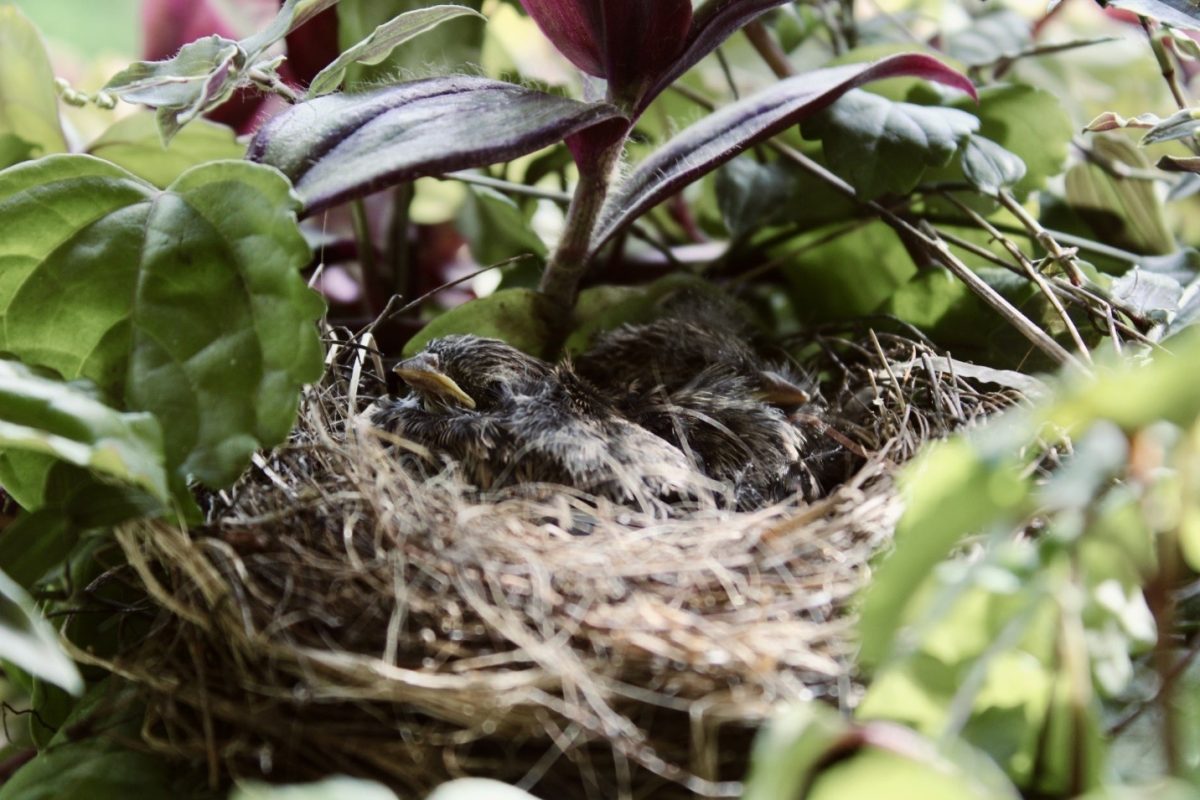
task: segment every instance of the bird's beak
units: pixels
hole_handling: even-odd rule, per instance
[[[776,371],[764,370],[759,373],[761,383],[760,396],[764,401],[773,405],[785,407],[802,405],[811,401],[811,395],[806,391]]]
[[[440,370],[440,365],[436,355],[429,353],[421,353],[396,365],[392,371],[415,390],[443,398],[451,398],[469,409],[476,409],[476,401],[468,394],[451,378]]]

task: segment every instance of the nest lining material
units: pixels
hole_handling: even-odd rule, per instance
[[[482,497],[447,470],[422,480],[399,468],[386,436],[368,426],[361,412],[373,370],[360,341],[332,347],[327,380],[303,398],[299,426],[288,445],[261,459],[235,488],[212,499],[209,524],[187,532],[160,522],[137,522],[118,531],[119,545],[158,610],[153,630],[110,662],[75,648],[79,660],[99,664],[142,687],[149,706],[143,736],[157,750],[206,762],[214,784],[235,776],[300,781],[338,772],[383,780],[406,796],[419,796],[450,776],[483,775],[508,780],[545,797],[737,796],[754,729],[783,702],[816,698],[853,705],[852,642],[847,601],[869,575],[868,560],[888,543],[901,507],[890,476],[920,444],[1017,400],[1016,391],[967,379],[918,340],[872,333],[863,342],[827,338],[809,366],[822,371],[829,410],[827,433],[862,452],[857,470],[827,498],[741,514],[712,507],[667,520],[565,493],[500,491]]]

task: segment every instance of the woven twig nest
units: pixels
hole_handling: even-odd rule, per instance
[[[901,508],[891,480],[895,468],[923,442],[1012,401],[1011,390],[983,391],[922,344],[902,337],[870,335],[865,344],[828,339],[808,366],[821,371],[830,417],[813,426],[812,438],[833,437],[860,455],[846,482],[820,501],[786,503],[747,514],[710,508],[668,521],[557,491],[478,495],[447,471],[421,480],[399,469],[386,440],[358,414],[370,361],[346,347],[330,355],[330,377],[303,400],[300,424],[290,444],[265,458],[232,490],[211,499],[210,523],[189,532],[158,521],[120,529],[119,545],[157,609],[151,634],[104,666],[143,687],[148,706],[144,737],[156,749],[207,763],[215,782],[234,776],[296,781],[341,772],[383,780],[406,796],[417,796],[449,777],[471,774],[501,778],[546,797],[737,796],[751,740],[758,727],[779,705],[803,698],[853,703],[852,628],[846,603],[868,576],[871,557],[887,544]]]

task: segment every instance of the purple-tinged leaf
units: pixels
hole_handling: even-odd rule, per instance
[[[666,70],[659,74],[644,95],[636,110],[639,114],[652,100],[692,67],[744,26],[768,10],[786,4],[787,0],[709,0],[696,9],[687,41],[682,51],[673,61]]]
[[[638,166],[632,174],[614,190],[605,203],[590,246],[593,253],[626,225],[685,186],[728,161],[751,146],[795,124],[832,103],[847,91],[874,80],[902,75],[918,77],[948,85],[975,96],[975,89],[968,79],[931,57],[919,54],[893,56],[868,64],[855,64],[819,70],[781,81],[765,90],[718,110],[673,138]]]
[[[550,41],[574,64],[585,73],[605,79],[620,91],[644,87],[670,66],[683,49],[688,38],[692,17],[692,0],[522,0],[522,4]]]
[[[587,104],[507,83],[474,77],[443,77],[417,81],[359,94],[325,96],[295,106],[267,123],[251,141],[248,158],[278,168],[291,179],[309,214],[354,197],[359,197],[400,182],[509,160],[544,148],[590,126],[621,117],[617,108],[602,104]]]
[[[1103,0],[1099,5],[1109,8],[1119,9],[1170,24],[1174,26],[1194,30],[1200,30],[1200,19],[1197,15],[1196,7],[1188,0]]]

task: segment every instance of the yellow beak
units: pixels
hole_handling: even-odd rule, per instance
[[[451,378],[440,370],[440,365],[436,356],[429,353],[421,353],[396,365],[392,370],[406,383],[417,391],[445,399],[452,399],[469,409],[476,409],[476,401],[468,394]]]

